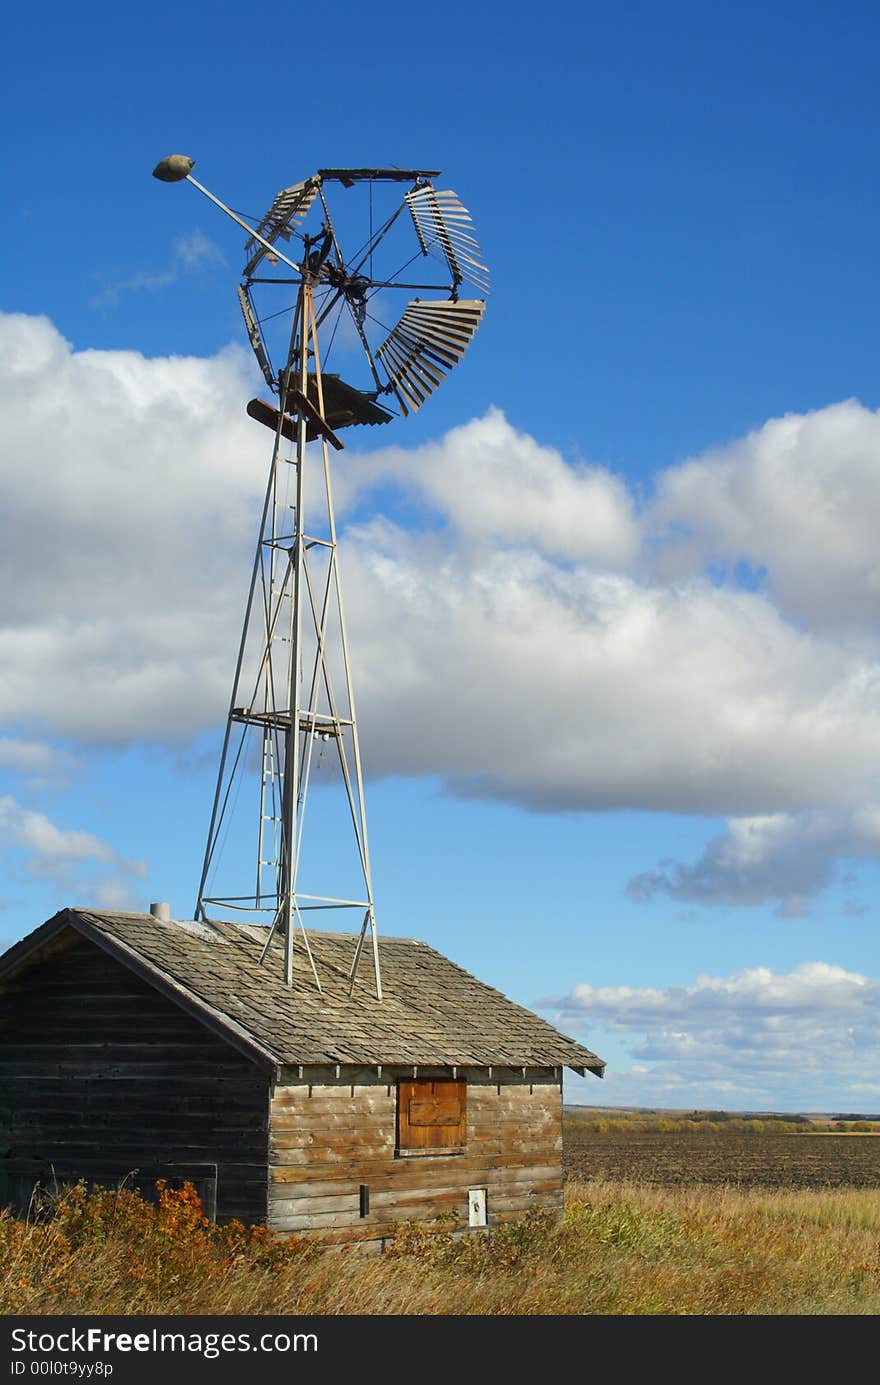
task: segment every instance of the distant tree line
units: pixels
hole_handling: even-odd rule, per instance
[[[869,1133],[880,1134],[880,1118],[871,1118],[854,1115],[818,1120],[799,1114],[762,1113],[756,1116],[722,1111],[694,1111],[684,1114],[655,1111],[616,1111],[609,1115],[597,1108],[565,1107],[565,1117],[577,1122],[579,1128],[606,1134],[649,1133],[669,1134],[698,1132],[704,1134],[744,1134]]]

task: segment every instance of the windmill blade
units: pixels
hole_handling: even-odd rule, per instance
[[[481,253],[477,240],[471,233],[472,219],[454,191],[437,189],[429,183],[405,194],[422,252],[425,256],[433,250],[439,250],[448,263],[456,285],[464,280],[472,283],[483,293],[489,293],[489,271],[477,256]]]
[[[257,227],[257,232],[263,239],[273,243],[279,238],[289,240],[297,222],[301,221],[309,210],[320,185],[320,177],[316,175],[280,191],[276,196],[269,210]],[[245,276],[251,275],[264,256],[272,254],[254,238],[247,242],[245,253],[249,256],[243,272]]]
[[[239,284],[237,292],[248,336],[263,375],[270,387],[276,389],[276,382],[269,361],[262,334],[258,323],[247,290]]]
[[[399,322],[375,353],[389,377],[389,383],[405,416],[416,411],[463,355],[479,324],[486,307],[484,300],[421,301],[417,299],[409,304]]]

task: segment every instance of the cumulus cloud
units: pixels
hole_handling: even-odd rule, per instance
[[[553,557],[595,564],[614,570],[631,567],[638,555],[642,535],[633,499],[622,480],[602,467],[567,464],[557,451],[514,429],[498,408],[491,408],[485,416],[453,429],[441,440],[412,449],[393,448],[356,459],[344,469],[340,498],[345,506],[380,482],[395,481],[400,488],[444,516],[460,544],[484,542],[503,547],[530,548]]]
[[[810,413],[772,419],[742,439],[666,470],[658,479],[656,499],[650,517],[658,569],[670,577],[711,565],[746,563],[762,573],[768,592],[781,611],[817,629],[839,630],[867,625],[875,639],[880,609],[880,559],[876,539],[880,517],[880,414],[851,399]]]
[[[134,352],[73,351],[46,319],[13,315],[0,318],[0,461],[6,540],[0,552],[0,718],[8,724],[26,722],[50,733],[106,743],[159,736],[171,743],[194,732],[219,713],[230,682],[229,651],[234,645],[265,463],[264,452],[241,405],[248,396],[247,362],[242,352],[230,351],[210,360],[145,358]]]
[[[813,1019],[823,1011],[838,1015],[856,1010],[874,1015],[880,1002],[880,982],[832,964],[818,961],[803,963],[789,973],[778,974],[765,967],[749,968],[727,977],[699,974],[692,986],[664,989],[578,984],[564,1000],[554,1002],[565,1015],[586,1014],[600,1016],[611,1026],[669,1031],[670,1026],[679,1030],[684,1023],[689,1031],[712,1026],[721,1009],[742,1018],[797,1016]]]
[[[708,843],[699,859],[691,864],[663,860],[657,870],[640,873],[629,882],[628,894],[641,903],[660,893],[681,901],[735,906],[776,903],[779,914],[791,917],[807,912],[811,899],[834,879],[839,863],[848,859],[877,859],[880,855],[880,810],[872,805],[858,809],[832,810],[734,819]]]
[[[370,774],[436,774],[456,794],[499,798],[537,811],[635,809],[730,817],[728,828],[695,864],[666,863],[632,881],[632,893],[646,900],[659,892],[702,902],[759,903],[772,898],[793,913],[833,876],[838,860],[875,855],[874,834],[861,817],[880,801],[880,666],[869,550],[880,489],[880,426],[877,416],[851,401],[801,418],[775,419],[747,439],[659,474],[654,499],[643,505],[608,469],[568,461],[512,426],[497,409],[418,449],[344,453],[333,462],[342,513],[342,564],[365,760]],[[0,315],[0,477],[8,538],[0,556],[0,719],[35,742],[63,736],[75,747],[149,740],[182,749],[225,714],[268,457],[269,435],[243,413],[254,380],[244,353],[230,350],[209,359],[148,359],[134,352],[73,351],[47,319]],[[402,496],[419,528],[376,516],[391,493]]]
[[[804,962],[785,974],[763,967],[750,968],[726,977],[699,975],[692,985],[665,989],[578,985],[566,996],[549,998],[544,1003],[558,1022],[575,1030],[590,1022],[622,1035],[633,1060],[628,1073],[618,1073],[618,1081],[640,1093],[643,1104],[676,1104],[672,1098],[687,1092],[686,1100],[715,1099],[732,1106],[777,1107],[782,1093],[785,1109],[856,1109],[871,1094],[864,1077],[880,1067],[880,980],[823,961]]]
[[[346,582],[357,643],[359,709],[369,723],[365,754],[373,772],[440,773],[458,793],[501,798],[536,809],[649,809],[712,814],[741,813],[755,807],[781,811],[864,795],[880,751],[880,723],[861,659],[844,661],[837,646],[820,644],[784,623],[764,596],[718,589],[702,578],[666,587],[584,566],[562,566],[529,549],[449,552],[448,535],[413,535],[382,521],[349,532],[345,557]]]

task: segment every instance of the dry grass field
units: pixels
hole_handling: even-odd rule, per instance
[[[66,1190],[28,1222],[0,1213],[0,1312],[7,1314],[234,1314],[433,1315],[872,1315],[880,1311],[880,1141],[867,1136],[760,1135],[654,1131],[594,1132],[566,1121],[566,1199],[562,1221],[537,1211],[488,1235],[455,1236],[448,1224],[403,1227],[386,1255],[370,1257],[277,1239],[262,1228],[216,1227],[204,1218],[193,1190],[163,1191],[157,1206],[131,1192]]]

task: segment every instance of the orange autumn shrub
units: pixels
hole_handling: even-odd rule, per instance
[[[151,1202],[132,1189],[88,1188],[83,1181],[54,1193],[38,1192],[26,1221],[0,1213],[0,1261],[6,1270],[0,1281],[0,1313],[17,1312],[22,1301],[44,1305],[49,1312],[59,1293],[77,1299],[76,1273],[89,1279],[97,1262],[117,1293],[160,1303],[174,1299],[185,1286],[256,1272],[275,1274],[286,1266],[316,1253],[296,1238],[282,1238],[261,1225],[248,1227],[237,1221],[218,1226],[205,1216],[197,1190],[189,1181],[175,1189],[161,1179],[156,1184],[157,1200]]]

